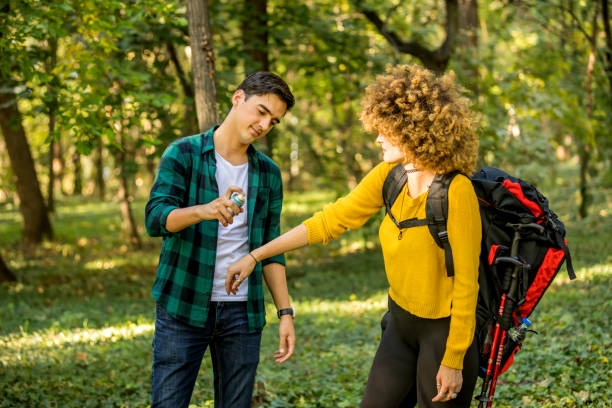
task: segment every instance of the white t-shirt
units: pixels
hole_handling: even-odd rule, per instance
[[[248,278],[242,282],[236,295],[226,293],[225,284],[228,266],[249,253],[248,233],[248,226],[247,207],[248,197],[245,196],[244,211],[233,217],[233,223],[225,227],[219,222],[218,227],[217,247],[213,285],[211,301],[246,301],[248,293]],[[223,195],[230,186],[238,186],[247,194],[248,188],[248,162],[237,166],[231,164],[215,151],[216,163],[216,171],[215,175],[218,187],[219,195]]]

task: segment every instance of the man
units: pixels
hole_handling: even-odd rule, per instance
[[[295,339],[292,310],[287,288],[283,256],[275,257],[257,264],[255,271],[243,284],[244,290],[232,295],[224,291],[228,265],[279,235],[282,200],[282,182],[279,168],[273,161],[255,149],[251,144],[268,133],[294,104],[294,99],[287,85],[280,77],[268,72],[258,72],[247,77],[232,95],[232,108],[220,126],[216,126],[205,133],[176,140],[164,152],[145,212],[147,232],[152,236],[163,236],[161,255],[152,294],[157,303],[153,350],[152,407],[188,407],[205,349],[210,346],[214,377],[215,407],[250,407],[256,369],[259,361],[261,332],[265,322],[262,276],[266,281],[278,310],[280,346],[274,355],[277,363],[285,362],[293,353]],[[242,208],[229,198],[232,192],[240,192],[247,198]]]

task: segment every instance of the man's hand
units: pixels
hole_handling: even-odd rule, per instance
[[[244,209],[240,207],[230,198],[232,193],[236,192],[244,195],[243,190],[235,186],[230,186],[226,192],[220,197],[206,204],[198,205],[198,214],[202,220],[210,220],[217,219],[225,227],[226,227],[233,222],[233,216],[238,214],[244,211]],[[230,208],[231,212],[227,209]]]
[[[444,402],[456,398],[462,387],[462,383],[463,379],[462,374],[462,370],[450,368],[443,365],[441,365],[436,377],[436,381],[438,393],[432,400],[432,402]]]
[[[236,262],[229,265],[225,283],[226,293],[228,294],[236,294],[239,286],[252,272],[256,264],[254,256],[250,254],[247,254]]]
[[[282,315],[279,324],[279,349],[274,352],[274,356],[275,362],[281,364],[288,360],[292,355],[294,351],[295,341],[295,334],[293,322],[293,317],[290,315]]]

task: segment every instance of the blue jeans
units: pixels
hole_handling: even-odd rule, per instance
[[[261,332],[248,333],[246,302],[211,302],[206,327],[202,328],[192,326],[177,320],[170,316],[163,307],[157,305],[153,349],[152,396],[152,408],[162,407],[175,408],[188,408],[198,373],[206,348],[210,346],[214,377],[214,393],[215,407],[220,408],[230,407],[237,408],[250,408],[256,370],[259,360]]]

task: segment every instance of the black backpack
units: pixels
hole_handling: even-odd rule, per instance
[[[482,393],[478,398],[482,403],[492,401],[497,377],[512,364],[514,355],[521,345],[528,322],[521,324],[531,313],[558,272],[565,259],[570,280],[576,278],[565,238],[565,228],[554,212],[549,209],[548,200],[533,186],[498,169],[485,166],[470,178],[479,201],[482,226],[482,239],[479,272],[479,291],[476,315],[476,336],[479,352],[479,375],[484,379]],[[457,172],[441,175],[436,175],[430,187],[426,202],[426,218],[397,221],[391,213],[391,207],[406,182],[407,176],[403,166],[399,163],[391,171],[383,184],[383,197],[387,214],[400,229],[427,225],[434,240],[444,250],[447,273],[449,277],[454,275],[453,258],[446,227],[448,212],[448,189]]]

